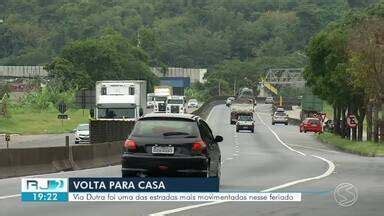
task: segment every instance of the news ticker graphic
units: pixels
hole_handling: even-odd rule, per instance
[[[279,201],[296,202],[301,201],[301,193],[258,193],[236,192],[219,192],[219,183],[217,178],[23,178],[21,182],[21,197],[22,201],[49,202],[67,202],[96,201],[176,201],[180,202],[187,201],[199,202],[216,201]]]

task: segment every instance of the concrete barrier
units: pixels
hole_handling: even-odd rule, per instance
[[[120,162],[122,146],[123,141],[115,141],[117,142],[112,142],[89,145],[78,145],[66,147],[57,147],[14,149],[0,149],[0,178],[6,178],[18,176],[33,175],[63,171],[85,169],[119,164]]]
[[[72,168],[69,162],[67,156],[69,151],[64,147],[53,147],[49,148],[37,148],[15,149],[0,149],[0,158],[0,178],[10,177],[14,176],[31,175],[43,173],[47,173],[60,171],[71,170]]]
[[[123,141],[116,141],[114,142],[102,143],[98,144],[86,145],[71,146],[71,150],[73,157],[73,161],[75,165],[73,168],[74,170],[81,169],[100,167],[104,166],[115,165],[120,163],[122,145]]]
[[[197,115],[204,119],[206,119],[208,116],[210,112],[213,107],[220,104],[224,104],[225,103],[225,99],[229,97],[227,96],[219,96],[212,98],[206,102],[200,107],[191,114]]]

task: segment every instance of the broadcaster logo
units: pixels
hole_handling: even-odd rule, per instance
[[[335,188],[334,193],[334,198],[338,205],[343,207],[347,207],[351,206],[355,204],[358,198],[358,192],[356,187],[350,183],[341,183]]]

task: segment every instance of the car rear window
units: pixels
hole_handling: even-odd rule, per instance
[[[178,120],[148,119],[149,120],[141,120],[136,123],[131,136],[140,137],[176,137],[178,138],[183,137],[194,138],[199,136],[198,128],[196,122],[192,121]]]
[[[252,116],[239,116],[239,121],[252,121],[253,120]]]
[[[282,112],[277,112],[276,111],[275,116],[286,116],[286,113]]]

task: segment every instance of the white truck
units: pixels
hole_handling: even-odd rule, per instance
[[[178,113],[182,114],[186,113],[185,102],[185,97],[183,96],[168,96],[168,98],[166,104],[166,113]]]
[[[173,90],[171,86],[155,86],[154,88],[153,107],[154,107],[153,110],[155,112],[166,112],[166,102],[169,96],[171,96]]]
[[[95,120],[130,120],[134,121],[139,117],[144,114],[144,110],[146,106],[146,81],[142,80],[116,80],[112,81],[100,81],[96,82],[96,99]]]

